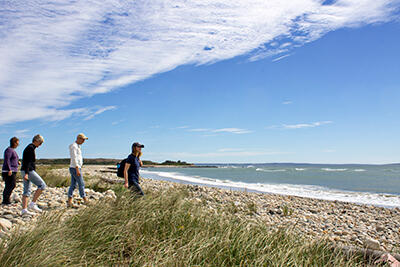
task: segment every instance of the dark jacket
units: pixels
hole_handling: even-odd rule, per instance
[[[21,171],[23,171],[26,173],[33,171],[36,169],[36,158],[35,151],[36,147],[35,145],[31,143],[24,149],[23,154],[22,164]]]
[[[129,183],[134,182],[139,183],[139,174],[140,166],[139,159],[135,156],[132,154],[130,154],[127,159],[126,163],[128,163],[130,164],[130,168],[128,170],[128,181]]]
[[[18,163],[19,159],[17,154],[15,150],[13,148],[9,147],[5,150],[4,155],[4,160],[2,168],[2,172],[6,172],[10,171],[14,172],[18,172]]]

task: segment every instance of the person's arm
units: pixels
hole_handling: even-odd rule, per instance
[[[128,188],[129,184],[128,186],[128,171],[131,165],[130,163],[125,163],[124,173],[124,177],[125,181],[124,186],[126,188]]]
[[[25,164],[23,164],[23,167],[25,167],[20,169],[25,172],[25,174],[23,178],[26,180],[28,180],[29,168],[31,164],[32,159],[33,161],[34,153],[33,148],[32,148],[29,146],[24,150],[23,155],[23,162],[25,162]]]
[[[142,152],[139,152],[138,156],[137,156],[140,167],[144,166],[143,165],[143,164],[140,158],[142,156]]]

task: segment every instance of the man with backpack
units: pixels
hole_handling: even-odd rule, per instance
[[[145,146],[137,142],[132,145],[132,152],[127,159],[122,161],[119,168],[118,176],[122,176],[125,180],[124,187],[131,189],[135,193],[139,195],[143,196],[144,194],[139,184],[139,172],[140,168],[143,164],[139,157],[142,155],[141,149]],[[123,169],[123,175],[120,174]]]

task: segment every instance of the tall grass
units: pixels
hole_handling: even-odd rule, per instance
[[[283,229],[270,229],[260,223],[250,223],[237,217],[230,206],[216,213],[209,211],[203,203],[187,200],[188,192],[183,188],[154,193],[148,192],[145,197],[135,198],[120,187],[115,202],[102,202],[95,206],[91,206],[78,212],[75,216],[64,219],[62,212],[43,215],[33,230],[25,232],[16,232],[7,245],[1,244],[0,253],[0,266],[130,266],[365,266],[361,259],[356,258],[348,259],[339,251],[335,251],[326,243],[306,240]]]
[[[64,168],[66,169],[69,167],[66,165],[38,165],[37,170],[38,174],[41,176],[48,186],[53,187],[66,187],[70,186],[71,177],[69,175],[63,176],[58,174],[54,172],[54,169],[60,169]],[[104,192],[113,187],[110,184],[103,181],[97,176],[90,176],[84,175],[85,187],[92,189],[98,192]]]

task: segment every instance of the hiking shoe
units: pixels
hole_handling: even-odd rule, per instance
[[[37,205],[36,203],[31,202],[28,207],[28,209],[36,212],[41,213],[42,211]]]
[[[24,216],[22,217],[27,216],[33,216],[36,214],[25,209],[24,208],[21,212],[21,216]]]

